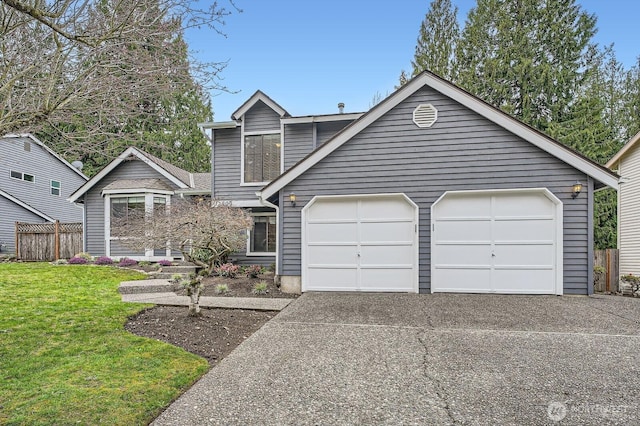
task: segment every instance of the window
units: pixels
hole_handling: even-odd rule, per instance
[[[275,253],[276,249],[276,219],[275,214],[269,214],[267,215],[257,215],[253,217],[254,221],[253,229],[250,231],[249,244],[249,253]]]
[[[251,135],[245,136],[244,149],[244,182],[267,182],[276,178],[280,173],[280,155],[281,145],[279,132],[274,134]]]
[[[25,173],[15,171],[11,170],[10,173],[11,178],[17,179],[29,182],[35,182],[35,177],[32,175]]]
[[[60,196],[60,193],[61,185],[59,181],[50,180],[50,191],[51,195]]]
[[[115,227],[117,223],[122,220],[126,221],[131,216],[137,213],[138,214],[145,211],[145,196],[139,196],[137,197],[133,197],[111,198],[110,215],[111,226]]]

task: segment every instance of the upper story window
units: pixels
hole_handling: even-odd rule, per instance
[[[253,182],[258,183],[271,181],[280,175],[281,155],[281,142],[280,133],[269,134],[249,135],[245,136],[244,147],[244,182],[249,183]]]
[[[11,178],[17,179],[29,182],[35,182],[35,177],[32,175],[25,173],[15,171],[11,170],[10,173]]]
[[[58,181],[51,180],[50,183],[50,193],[51,195],[60,196],[61,183]]]

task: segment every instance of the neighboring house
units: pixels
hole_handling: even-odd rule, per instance
[[[630,139],[614,157],[605,165],[621,176],[618,192],[617,231],[617,246],[619,250],[619,269],[621,275],[640,275],[640,144],[640,132]]]
[[[211,173],[191,173],[134,147],[130,147],[121,154],[70,196],[69,201],[83,205],[86,215],[85,250],[94,256],[128,257],[140,260],[151,260],[170,259],[181,255],[166,248],[149,249],[143,252],[135,252],[119,244],[118,239],[111,235],[111,224],[133,209],[150,211],[167,208],[175,197],[196,196],[209,196],[211,192]]]
[[[0,245],[0,252],[15,253],[15,222],[43,223],[56,221],[65,222],[83,222],[83,211],[81,207],[67,201],[69,195],[87,181],[87,177],[78,169],[74,167],[31,134],[9,135],[0,138]]]
[[[275,210],[276,269],[284,289],[308,291],[371,291],[554,294],[589,294],[593,292],[593,190],[606,186],[617,189],[618,175],[435,75],[427,72],[420,74],[369,111],[326,140],[320,138],[319,118],[294,118],[259,91],[233,115],[233,122],[205,124],[212,130],[214,195],[237,199],[237,205],[268,206]],[[278,161],[272,162],[272,156],[281,154],[279,171],[287,170],[276,179]],[[258,189],[258,201],[251,196]],[[257,188],[272,179],[263,189]]]

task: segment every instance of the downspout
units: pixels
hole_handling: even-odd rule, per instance
[[[587,212],[588,210],[587,219],[588,241],[588,254],[587,287],[587,294],[591,296],[594,292],[594,281],[593,283],[594,275],[594,228],[593,230],[594,221],[593,217],[594,213],[594,195],[595,183],[591,176],[587,176],[588,187],[587,196]]]
[[[276,237],[276,245],[275,268],[275,279],[278,279],[280,272],[280,264],[281,242],[281,225],[280,210],[279,206],[273,204],[262,198],[261,191],[256,192],[261,205],[266,207],[273,208],[276,212],[276,230],[277,228]]]

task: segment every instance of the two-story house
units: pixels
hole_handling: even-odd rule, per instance
[[[27,222],[32,223],[53,222],[57,219],[61,222],[83,222],[83,207],[68,202],[66,197],[87,181],[87,177],[77,168],[70,164],[31,134],[3,136],[0,141],[0,251],[12,253],[15,251],[15,222]]]

